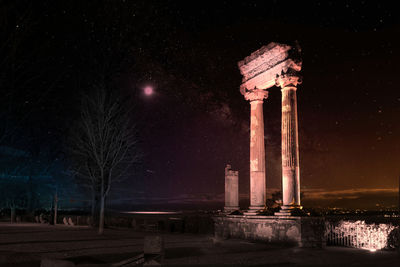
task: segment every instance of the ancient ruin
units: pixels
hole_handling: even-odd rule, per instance
[[[296,91],[301,79],[298,73],[301,69],[301,61],[299,57],[300,48],[278,43],[271,43],[256,51],[238,63],[243,80],[240,90],[245,99],[250,102],[250,208],[241,215],[226,214],[215,218],[215,236],[225,238],[231,237],[272,242],[281,242],[294,244],[298,246],[309,247],[317,246],[321,247],[325,245],[325,225],[323,219],[303,216],[294,216],[296,211],[301,209],[300,194],[300,178],[298,132]],[[263,102],[268,96],[268,89],[274,86],[281,87],[282,95],[282,186],[283,204],[280,211],[273,216],[266,216],[266,173],[264,135]],[[226,200],[231,198],[231,189],[227,184],[229,180],[226,184]],[[225,171],[229,173],[230,166]]]
[[[231,165],[227,164],[226,168],[225,169],[225,204],[224,211],[227,212],[232,212],[239,209],[239,196],[238,171],[235,171],[231,170]]]
[[[250,131],[250,206],[246,215],[255,215],[265,208],[266,192],[265,158],[264,135],[263,102],[268,97],[268,93],[267,89],[275,85],[281,87],[282,95],[282,185],[283,203],[281,211],[275,215],[290,216],[295,209],[301,209],[300,198],[300,181],[297,106],[296,89],[301,80],[298,73],[301,69],[301,61],[298,55],[301,48],[272,42],[256,51],[238,63],[243,80],[240,90],[245,99],[250,101],[251,108]]]
[[[299,73],[301,69],[301,61],[299,55],[300,47],[283,44],[271,43],[256,51],[238,63],[243,78],[240,90],[245,99],[250,102],[250,207],[242,214],[229,212],[238,209],[238,179],[237,172],[232,171],[229,164],[225,169],[225,212],[214,218],[215,238],[238,238],[268,242],[291,244],[301,247],[323,247],[327,244],[367,249],[373,251],[393,246],[389,241],[393,239],[393,235],[399,235],[399,227],[391,224],[368,224],[362,221],[355,221],[343,220],[339,222],[330,221],[323,217],[312,217],[301,211],[298,126],[296,86],[302,82]],[[282,168],[282,203],[280,211],[274,214],[266,209],[266,165],[264,139],[264,129],[263,106],[264,100],[268,98],[268,89],[274,86],[280,87],[282,95],[281,108],[281,146]]]

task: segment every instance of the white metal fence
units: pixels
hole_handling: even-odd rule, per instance
[[[382,249],[388,247],[388,239],[391,232],[398,227],[391,224],[386,223],[374,224],[368,224],[363,221],[340,221],[335,223],[331,222],[326,222],[326,237],[327,245],[336,246],[341,246],[359,248],[371,250],[377,250]]]

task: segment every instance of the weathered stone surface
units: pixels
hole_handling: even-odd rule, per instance
[[[297,86],[300,82],[300,77],[292,71],[290,73],[282,74],[276,78],[277,85],[281,87],[282,95],[282,123],[281,127],[282,143],[282,187],[283,203],[282,210],[275,215],[286,215],[296,209],[301,209],[300,194],[300,174],[299,153],[298,130],[297,102],[297,98],[296,94]]]
[[[144,266],[160,266],[163,260],[165,252],[164,242],[163,237],[158,235],[153,235],[155,236],[145,236],[144,239],[144,257],[145,261],[143,265]]]
[[[224,211],[229,212],[231,212],[239,209],[239,188],[238,171],[235,171],[231,170],[231,165],[227,164],[226,168],[225,169],[225,204]]]
[[[256,215],[258,211],[262,210],[265,206],[266,190],[266,178],[265,157],[264,134],[263,104],[263,99],[267,98],[268,94],[266,90],[253,89],[245,93],[245,99],[249,100],[251,107],[250,130],[250,205],[248,213]]]
[[[276,76],[282,73],[286,73],[289,69],[293,69],[297,71],[301,70],[301,61],[290,57],[290,50],[297,50],[289,45],[276,43],[272,42],[266,46],[261,47],[260,49],[254,52],[243,60],[238,63],[240,71],[243,76],[242,84],[240,88],[243,95],[248,90],[256,88],[261,89],[266,89],[275,85]]]
[[[302,217],[298,217],[290,216],[286,217],[268,216],[240,216],[231,215],[227,216],[214,217],[215,225],[215,234],[216,238],[238,238],[256,241],[262,241],[274,243],[282,243],[302,247],[321,247],[325,246],[325,224],[322,218]]]
[[[153,235],[149,236],[145,236],[144,239],[144,254],[164,254],[164,242],[162,236],[156,235]]]
[[[240,87],[240,91],[247,101],[248,99],[251,105],[250,140],[250,206],[247,215],[255,215],[265,208],[266,200],[266,181],[265,158],[263,106],[263,100],[268,97],[268,93],[267,89],[273,86],[278,85],[282,87],[282,91],[285,96],[288,88],[293,89],[300,81],[299,77],[293,74],[301,70],[301,61],[297,54],[299,54],[301,48],[272,42],[266,46],[262,47],[238,63],[240,71],[243,76],[242,83]],[[293,166],[283,166],[283,184],[284,206],[290,209],[296,207],[300,208],[299,171],[298,158],[297,116],[297,107],[292,105],[286,104],[282,108],[282,142],[283,146],[282,155],[282,161],[286,163],[286,157],[291,157],[290,151],[286,153],[287,150],[295,148],[297,152],[293,154],[296,160]],[[289,98],[283,97],[282,104],[286,103]],[[293,142],[286,142],[288,138],[294,139]],[[286,212],[282,215],[290,215],[290,212]],[[294,101],[296,99],[294,89]],[[290,114],[285,117],[286,113]]]
[[[249,210],[258,210],[263,209],[265,205],[266,193],[266,177],[265,156],[264,133],[263,100],[254,100],[250,102],[251,107],[250,130],[250,206]]]

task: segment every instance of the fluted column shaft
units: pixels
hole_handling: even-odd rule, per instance
[[[283,209],[291,209],[300,207],[301,204],[300,199],[300,180],[299,157],[298,130],[297,107],[296,86],[289,85],[282,87],[282,126],[281,130],[282,134],[282,181]]]

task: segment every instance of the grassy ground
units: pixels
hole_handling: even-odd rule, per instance
[[[381,251],[373,252],[348,248],[328,247],[324,249],[311,249],[278,247],[260,243],[254,243],[241,240],[226,240],[222,242],[214,242],[211,236],[187,234],[164,234],[166,252],[163,264],[168,265],[240,265],[263,266],[394,266],[400,266],[400,255],[393,251]],[[35,224],[11,224],[0,223],[0,266],[40,266],[41,258],[68,259],[74,261],[78,266],[82,264],[106,263],[117,262],[134,256],[143,252],[143,237],[152,233],[135,232],[130,229],[106,229],[103,236],[99,236],[94,229],[86,227],[54,226]]]

